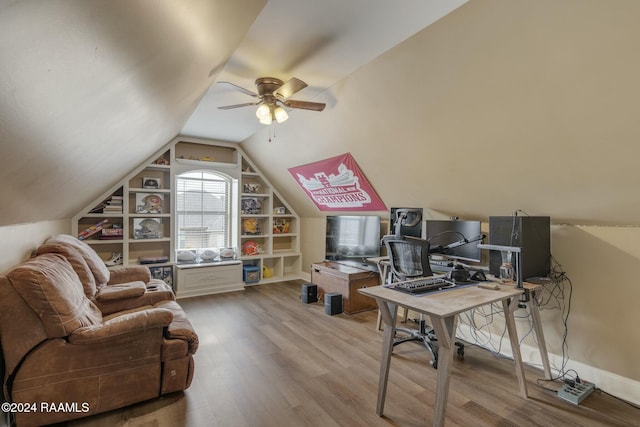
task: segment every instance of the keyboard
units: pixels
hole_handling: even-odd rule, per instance
[[[396,290],[412,294],[420,294],[437,290],[454,287],[456,284],[445,279],[443,274],[432,276],[424,277],[397,282],[386,285],[385,286]]]

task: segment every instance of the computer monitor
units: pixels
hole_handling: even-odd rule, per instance
[[[326,221],[326,234],[325,259],[337,261],[347,260],[363,262],[368,258],[376,257],[380,257],[381,219],[379,216],[370,216],[343,215],[339,216],[327,216]]]
[[[478,243],[482,243],[481,221],[452,220],[426,220],[426,239],[430,244],[430,253],[434,255],[442,255],[451,259],[477,262],[481,262],[481,249],[477,248]]]

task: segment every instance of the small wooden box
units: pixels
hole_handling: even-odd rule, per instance
[[[311,282],[317,285],[318,291],[318,299],[323,302],[325,293],[338,293],[342,295],[343,301],[342,307],[345,314],[352,314],[376,308],[378,308],[374,299],[363,295],[357,292],[359,288],[376,286],[380,285],[378,272],[373,272],[366,270],[340,264],[337,262],[321,262],[312,264],[311,273]]]

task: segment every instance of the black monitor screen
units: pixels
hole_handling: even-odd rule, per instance
[[[477,246],[481,242],[481,225],[480,221],[447,220],[426,220],[426,238],[430,243],[430,252],[436,255],[440,254],[450,258],[477,262],[481,262],[481,251]]]
[[[379,216],[348,216],[328,216],[326,219],[326,236],[325,259],[330,260],[362,260],[366,258],[380,256],[380,228],[381,220]]]

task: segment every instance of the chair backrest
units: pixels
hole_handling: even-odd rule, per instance
[[[386,236],[382,239],[386,247],[392,272],[395,279],[400,281],[412,278],[429,276],[433,275],[429,262],[429,249],[430,245],[427,240],[420,239],[407,236],[402,237],[392,236]]]

